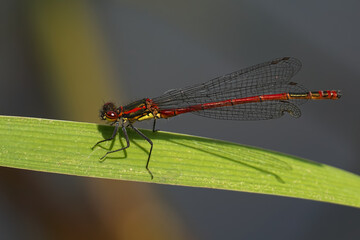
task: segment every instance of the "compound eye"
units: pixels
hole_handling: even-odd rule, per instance
[[[114,111],[107,111],[105,115],[106,119],[106,120],[111,121],[116,121],[118,117],[117,113]]]

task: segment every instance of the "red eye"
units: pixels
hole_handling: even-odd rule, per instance
[[[116,112],[114,111],[107,111],[105,115],[106,116],[106,120],[110,121],[114,121],[117,120],[118,116]]]

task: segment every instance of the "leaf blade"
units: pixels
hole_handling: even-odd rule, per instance
[[[31,118],[0,116],[0,166],[81,176],[162,183],[166,184],[223,189],[294,197],[360,207],[360,178],[356,175],[333,167],[288,155],[271,151],[217,140],[172,133],[162,132],[153,133],[147,130],[142,130],[154,143],[154,147],[150,166],[155,178],[152,182],[145,168],[149,145],[146,141],[132,131],[128,131],[131,147],[125,151],[112,154],[100,163],[99,158],[105,154],[108,149],[117,149],[124,146],[124,140],[117,137],[113,142],[103,144],[92,151],[91,147],[98,141],[111,136],[113,128],[108,126],[76,122]]]

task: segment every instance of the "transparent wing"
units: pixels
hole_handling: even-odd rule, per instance
[[[161,109],[171,109],[184,108],[195,105],[221,101],[262,95],[289,92],[306,92],[307,90],[300,85],[289,81],[301,68],[301,62],[295,58],[285,57],[279,58],[222,76],[201,84],[169,91],[163,95],[152,99],[155,104]],[[276,118],[282,116],[285,112],[289,112],[295,117],[300,116],[300,110],[296,105],[302,104],[305,100],[290,100],[288,101],[278,101],[249,103],[218,108],[214,108],[192,112],[192,113],[206,117],[219,119],[244,120],[258,120]]]

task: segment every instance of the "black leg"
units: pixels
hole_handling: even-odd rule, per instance
[[[154,118],[153,125],[153,127],[152,131],[154,132],[159,131],[155,129],[156,123],[156,118]]]
[[[122,130],[124,134],[125,139],[127,143],[128,144],[124,147],[116,150],[110,151],[107,152],[104,156],[100,158],[100,160],[104,159],[108,154],[116,152],[121,151],[129,147],[130,146],[129,137],[128,137],[126,129],[123,123],[122,124]],[[112,137],[113,139],[113,136]]]
[[[117,133],[119,128],[119,122],[116,122],[114,130],[112,136],[110,138],[102,140],[96,143],[92,148],[92,149],[99,144],[103,142],[109,141],[113,140]]]
[[[153,175],[149,169],[149,163],[153,147],[153,142],[146,136],[140,131],[131,124],[129,122],[129,126],[134,130],[142,137],[151,145],[149,153],[148,158],[146,165],[146,168],[149,173],[151,177],[151,179],[153,179]]]

